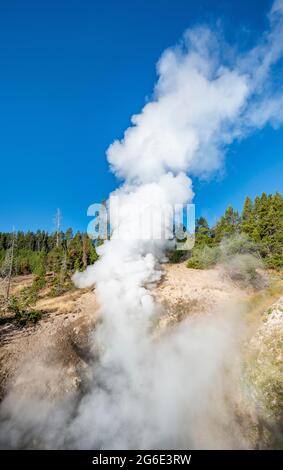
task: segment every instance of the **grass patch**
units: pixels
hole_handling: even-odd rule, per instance
[[[33,324],[37,323],[37,321],[41,319],[42,315],[42,313],[41,311],[31,310],[29,311],[25,311],[17,312],[19,313],[15,315],[16,321],[20,326],[25,326],[30,323],[34,323]]]

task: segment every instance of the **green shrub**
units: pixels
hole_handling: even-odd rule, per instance
[[[186,251],[182,250],[175,250],[169,254],[168,259],[170,263],[178,263],[183,260],[184,256],[188,253]]]
[[[224,265],[226,271],[232,280],[245,282],[245,286],[249,284],[254,285],[254,287],[261,283],[261,276],[257,273],[257,269],[262,268],[263,265],[260,259],[251,254],[240,254],[233,256],[229,257],[225,260]]]
[[[42,314],[42,312],[31,309],[28,308],[28,304],[27,299],[21,298],[22,297],[11,296],[8,305],[8,310],[13,313],[15,314],[15,318],[17,322],[18,323],[22,326],[23,326],[30,322],[35,323],[41,318]]]
[[[241,254],[259,254],[259,248],[257,244],[253,241],[245,234],[235,234],[234,236],[226,237],[221,241],[220,246],[223,258],[227,259],[226,258],[230,256]]]
[[[23,311],[19,312],[16,316],[16,321],[22,326],[24,326],[29,323],[36,323],[42,316],[42,312],[40,311],[31,310],[29,311]]]
[[[35,276],[32,286],[35,291],[39,291],[40,290],[44,287],[45,287],[46,283],[45,277],[39,276]]]
[[[35,304],[38,298],[39,287],[39,283],[33,283],[31,287],[27,287],[21,290],[19,296],[12,295],[8,302],[8,311],[14,313],[16,321],[22,326],[23,326],[30,322],[35,323],[41,318],[43,312],[37,311],[32,309],[31,306]]]
[[[205,246],[201,248],[194,248],[192,257],[188,260],[187,265],[188,268],[199,269],[207,269],[215,265],[219,261],[221,257],[221,253],[219,247],[213,247]]]
[[[39,289],[34,285],[30,286],[32,287],[27,287],[23,289],[22,290],[20,293],[20,298],[22,302],[25,307],[28,307],[35,304],[38,299],[38,297]]]
[[[13,295],[14,296],[11,296],[8,302],[8,311],[15,314],[16,315],[20,313],[24,308],[24,306],[20,299],[17,297]]]
[[[51,282],[51,287],[50,294],[49,292],[50,297],[57,297],[74,288],[74,285],[69,275],[69,273],[59,273],[54,276]]]
[[[187,267],[193,269],[204,269],[204,267],[199,258],[195,256],[191,258],[190,258],[187,263]]]

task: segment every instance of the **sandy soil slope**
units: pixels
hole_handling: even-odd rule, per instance
[[[40,393],[48,393],[52,395],[65,392],[77,386],[77,368],[84,366],[84,357],[87,353],[89,332],[93,329],[97,305],[94,292],[89,292],[76,290],[59,297],[47,298],[41,298],[35,307],[45,312],[42,318],[37,324],[18,328],[14,323],[7,321],[0,325],[0,383],[1,397],[5,394],[6,390],[13,382],[13,386],[37,388]]]
[[[246,293],[230,280],[223,269],[219,268],[204,270],[188,269],[184,263],[178,264],[164,265],[165,273],[164,277],[155,292],[157,301],[161,301],[166,300],[171,303],[177,303],[181,301],[185,302],[189,301],[196,307],[192,310],[206,311],[212,308],[216,305],[222,305],[237,300],[241,297],[246,296]]]
[[[36,308],[46,312],[37,324],[19,328],[8,319],[0,325],[0,341],[1,395],[5,394],[5,389],[12,383],[18,387],[30,386],[31,379],[33,388],[37,387],[48,391],[51,395],[69,390],[77,386],[79,379],[78,369],[85,366],[84,361],[88,354],[89,340],[89,334],[94,328],[96,312],[98,307],[94,291],[75,290],[58,297],[43,296],[37,303]],[[165,265],[164,278],[152,292],[158,303],[165,307],[166,313],[163,317],[163,325],[187,315],[195,312],[200,313],[210,311],[213,307],[234,301],[245,294],[229,280],[221,269],[216,269],[207,271],[191,270],[186,268],[185,264]],[[16,293],[19,289],[31,284],[32,276],[16,277],[13,283],[13,292]],[[61,368],[56,367],[56,387],[54,383],[53,365],[60,363]],[[39,368],[35,380],[34,368]],[[47,377],[44,385],[42,376]]]
[[[210,314],[217,310],[231,309],[233,306],[246,299],[248,295],[248,290],[242,289],[234,283],[230,279],[222,268],[218,268],[207,270],[188,269],[185,263],[179,263],[181,264],[165,265],[164,277],[159,285],[153,292],[157,302],[162,306],[165,313],[162,318],[161,323],[162,327],[181,320],[188,315]]]
[[[44,296],[37,302],[37,307],[46,312],[36,325],[19,328],[7,318],[0,325],[0,390],[2,398],[11,387],[20,394],[32,391],[37,396],[52,398],[61,397],[67,393],[71,393],[80,387],[81,381],[90,359],[89,350],[94,347],[91,332],[95,329],[98,307],[95,291],[75,289],[59,297]],[[278,332],[282,330],[282,306],[283,298],[272,305],[279,295],[253,293],[251,289],[240,287],[234,283],[221,268],[206,270],[189,270],[184,263],[173,265],[164,265],[164,278],[153,288],[152,293],[163,311],[160,322],[161,327],[170,327],[170,324],[182,321],[187,315],[213,315],[215,311],[228,312],[231,306],[249,302],[256,296],[252,311],[255,318],[259,319],[256,330],[252,332],[253,339],[251,353],[253,365],[257,360],[257,367],[249,371],[253,381],[257,384],[259,389],[273,390],[273,377],[279,371],[276,365],[276,372],[262,374],[262,363],[267,373],[279,356],[277,344],[279,339]],[[277,392],[268,396],[268,402],[273,402],[277,414],[278,404]],[[24,284],[30,283],[32,279],[16,279],[13,290]],[[277,343],[272,353],[269,345]],[[280,380],[278,376],[276,387],[280,387]],[[270,316],[267,309],[275,313]],[[262,358],[261,351],[265,351]]]

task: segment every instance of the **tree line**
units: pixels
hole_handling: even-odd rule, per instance
[[[14,233],[6,232],[0,232],[0,269],[2,277],[6,275],[11,266],[11,248],[14,243],[14,251],[12,263],[12,275],[37,274],[42,271],[55,273],[80,271],[86,268],[87,265],[92,264],[96,261],[97,257],[96,249],[92,241],[86,233],[77,232],[73,235],[73,231],[70,227],[66,232],[61,231],[50,234],[42,229],[35,232],[30,231],[26,232],[19,231]]]
[[[0,276],[5,277],[11,268],[11,275],[34,274],[41,274],[49,271],[55,274],[60,278],[77,270],[81,271],[97,260],[96,246],[86,233],[75,232],[70,227],[66,232],[58,231],[51,234],[43,230],[23,232],[19,231],[15,233],[5,232],[0,232]],[[244,234],[256,247],[259,254],[268,268],[283,269],[283,196],[278,191],[274,195],[263,193],[253,199],[246,197],[241,213],[229,206],[214,226],[210,227],[206,219],[201,216],[196,222],[195,246],[192,255],[203,248],[218,246],[223,240],[238,234]],[[172,255],[172,261],[176,261],[183,254],[177,251]],[[11,248],[13,244],[13,259],[11,264]]]
[[[200,250],[205,247],[214,247],[218,245],[227,238],[242,234],[253,244],[266,267],[281,270],[283,267],[283,197],[279,192],[267,195],[264,191],[260,196],[256,196],[254,200],[247,196],[244,203],[241,213],[229,206],[214,226],[210,227],[207,221],[203,216],[196,220],[196,225],[195,246],[193,251]]]

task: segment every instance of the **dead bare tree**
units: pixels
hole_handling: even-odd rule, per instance
[[[7,250],[4,262],[3,263],[1,270],[1,278],[2,276],[1,285],[2,288],[5,292],[5,298],[6,302],[9,300],[11,284],[12,272],[13,274],[14,258],[15,251],[16,235],[14,229],[13,231],[11,245],[11,247]]]
[[[56,213],[54,221],[55,221],[55,225],[56,239],[56,246],[58,247],[60,243],[60,234],[61,218],[62,218],[61,215],[60,209],[58,208]]]

